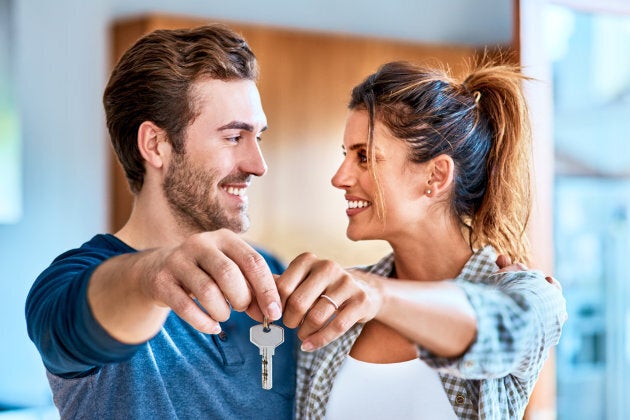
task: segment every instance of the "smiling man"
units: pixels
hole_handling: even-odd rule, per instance
[[[294,332],[287,331],[284,344],[274,357],[276,380],[271,391],[261,389],[261,360],[257,348],[249,342],[249,328],[265,316],[274,321],[281,317],[281,303],[272,273],[284,269],[278,261],[247,244],[237,235],[248,228],[247,189],[253,177],[265,174],[267,168],[258,144],[267,124],[256,85],[258,71],[255,57],[244,40],[225,26],[213,25],[190,30],[156,31],[141,39],[123,55],[113,71],[103,97],[110,138],[134,195],[134,209],[123,229],[113,234],[99,234],[78,248],[62,253],[36,280],[26,302],[28,331],[42,357],[61,418],[291,418],[295,384]]]

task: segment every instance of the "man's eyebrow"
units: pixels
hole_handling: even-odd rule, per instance
[[[220,127],[219,126],[219,131],[224,130],[235,129],[244,130],[249,132],[253,132],[254,131],[254,127],[250,124],[240,121],[232,121]],[[265,126],[259,131],[261,132],[265,131],[267,128],[267,126]]]

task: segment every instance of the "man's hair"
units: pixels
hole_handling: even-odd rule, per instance
[[[190,29],[168,30],[157,30],[139,39],[120,59],[112,72],[103,97],[107,125],[111,141],[133,193],[139,192],[143,184],[145,171],[144,162],[138,148],[137,137],[139,126],[146,121],[151,121],[165,131],[176,153],[183,153],[185,131],[198,115],[192,93],[193,83],[203,79],[216,79],[224,81],[247,79],[256,81],[258,77],[258,68],[255,56],[244,39],[225,25],[215,24]]]

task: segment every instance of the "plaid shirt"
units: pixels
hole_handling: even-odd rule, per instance
[[[464,290],[477,316],[477,335],[475,341],[462,356],[455,358],[440,358],[419,346],[420,359],[438,371],[445,391],[456,415],[464,419],[521,419],[536,380],[551,347],[558,343],[565,318],[565,302],[561,292],[546,281],[539,271],[526,271],[497,273],[495,250],[488,246],[476,252],[467,263],[457,278],[451,281]],[[323,419],[326,415],[326,407],[334,380],[345,358],[362,330],[363,324],[356,324],[341,337],[323,348],[311,353],[299,352],[296,399],[296,419]],[[393,267],[393,253],[365,270],[383,276],[389,276]]]

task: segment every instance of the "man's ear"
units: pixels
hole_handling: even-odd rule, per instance
[[[155,168],[162,168],[168,153],[170,153],[170,145],[166,140],[166,132],[151,121],[145,121],[139,126],[137,138],[139,151],[147,164]]]
[[[425,195],[430,197],[433,196],[440,195],[440,193],[449,189],[453,181],[454,173],[454,162],[452,158],[444,153],[434,158],[429,162],[428,173],[428,177],[425,188]]]

